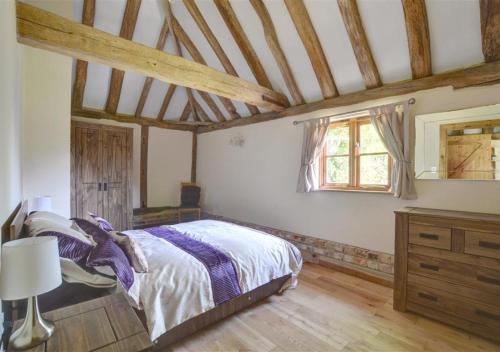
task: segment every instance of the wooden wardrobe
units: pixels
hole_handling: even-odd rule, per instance
[[[132,171],[132,143],[133,129],[72,121],[71,130],[71,212],[73,217],[88,218],[88,212],[94,213],[108,220],[116,230],[130,229],[132,221],[132,189],[131,185]]]

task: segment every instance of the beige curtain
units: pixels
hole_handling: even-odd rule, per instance
[[[370,110],[371,120],[372,124],[375,128],[389,153],[394,160],[394,165],[392,173],[392,179],[391,190],[396,198],[409,199],[414,199],[417,197],[414,183],[414,124],[409,113],[409,108],[408,104],[388,105],[375,108]]]
[[[325,142],[329,124],[329,118],[323,118],[304,122],[301,164],[297,187],[297,192],[310,192],[319,188],[319,178],[317,164],[318,159]]]

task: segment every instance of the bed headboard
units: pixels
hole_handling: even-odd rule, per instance
[[[5,242],[17,239],[23,236],[25,218],[28,216],[28,201],[26,200],[20,204],[9,218],[7,223],[7,227],[3,237],[2,242]]]

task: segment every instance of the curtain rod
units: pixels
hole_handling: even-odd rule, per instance
[[[373,108],[364,108],[366,109],[362,109],[354,111],[343,113],[332,115],[326,118],[338,118],[344,116],[346,117],[353,114],[357,114],[363,112],[368,112],[368,111]],[[412,97],[406,101],[401,101],[396,103],[390,104],[386,104],[389,105],[402,105],[406,103],[410,104],[411,105],[415,104],[416,100]],[[318,118],[314,118],[300,121],[294,121],[293,124],[296,125],[311,121],[317,120],[325,118],[326,117],[322,117]]]

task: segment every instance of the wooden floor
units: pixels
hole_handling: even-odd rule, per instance
[[[173,346],[172,351],[308,351],[462,351],[466,352],[481,351],[500,351],[499,345],[461,331],[410,313],[400,313],[392,310],[392,289],[313,264],[306,264],[301,272],[298,289],[286,291],[282,296],[274,296],[261,303],[235,315]]]

